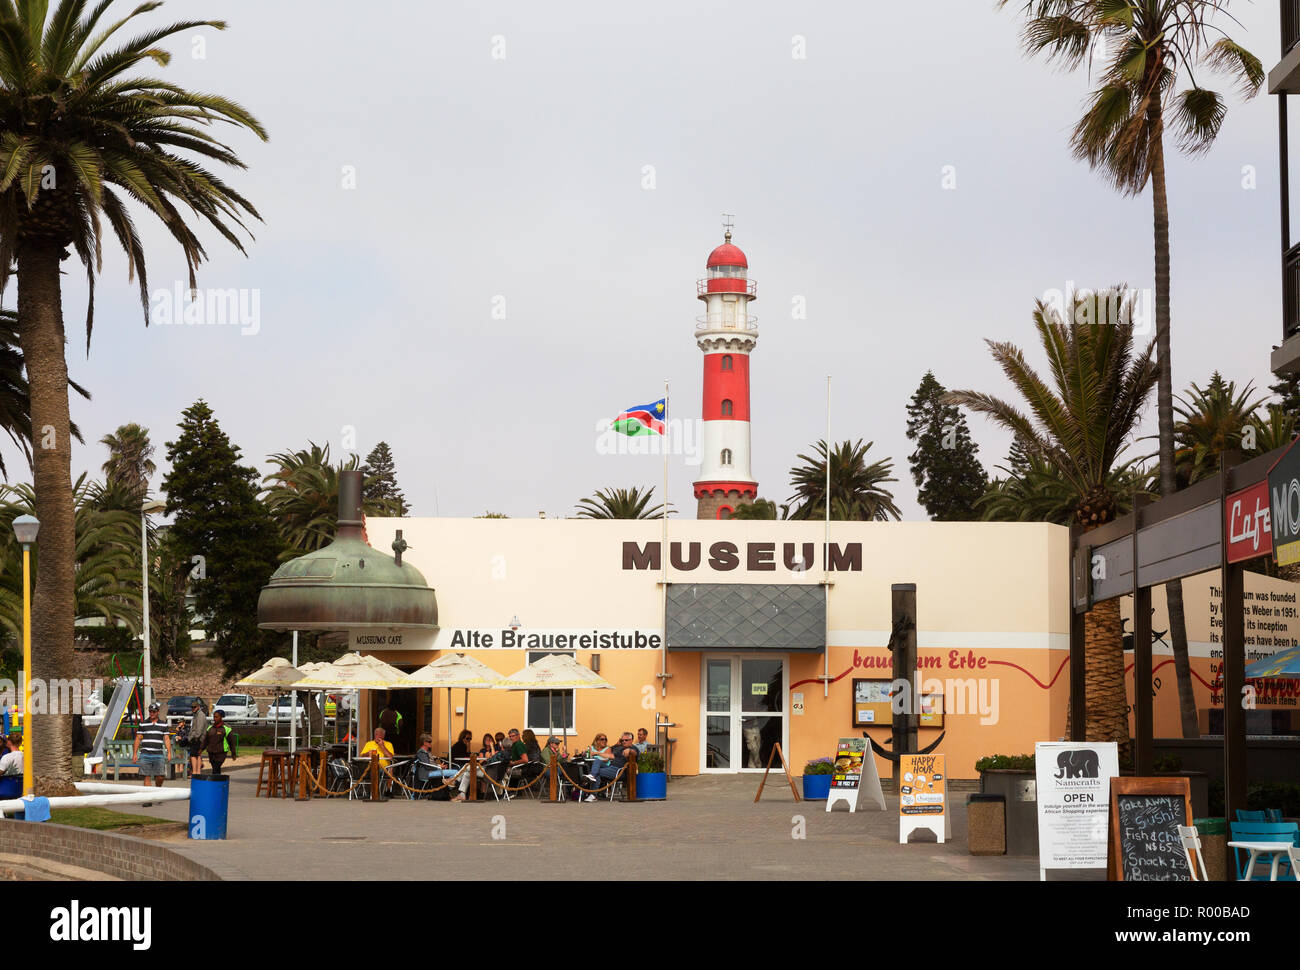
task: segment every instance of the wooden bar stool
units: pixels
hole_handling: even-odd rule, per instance
[[[287,793],[287,753],[279,750],[263,750],[257,786],[255,797],[260,797],[265,784],[267,797],[285,797]]]

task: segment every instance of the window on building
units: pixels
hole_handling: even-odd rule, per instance
[[[723,355],[721,362],[721,371],[733,371],[733,359],[731,355]]]
[[[733,415],[733,402],[729,399],[723,399],[721,406],[721,414],[725,417]]]
[[[728,466],[732,464],[732,449],[723,449],[721,452],[721,465]]]
[[[575,721],[574,703],[575,691],[571,690],[525,691],[525,723],[538,737],[539,744],[545,744],[546,736],[551,733],[560,734],[573,733]],[[575,656],[574,651],[530,651],[527,656],[528,663],[532,663],[547,655],[560,654]]]
[[[721,520],[727,520],[732,517],[733,509],[729,506],[722,506],[718,509],[717,518]]]

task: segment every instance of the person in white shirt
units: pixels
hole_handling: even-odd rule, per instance
[[[22,736],[15,733],[9,735],[6,741],[7,753],[0,757],[0,775],[23,774],[23,754],[20,748]]]

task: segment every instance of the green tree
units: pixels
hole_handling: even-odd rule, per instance
[[[912,477],[918,489],[918,500],[933,521],[971,521],[979,518],[975,505],[988,484],[988,477],[977,457],[978,447],[971,438],[964,415],[959,408],[941,401],[945,390],[931,372],[927,371],[907,407],[907,437],[917,445],[909,459]]]
[[[329,447],[309,442],[310,448],[268,456],[275,469],[262,480],[265,487],[263,501],[279,527],[286,547],[281,555],[282,559],[291,559],[329,544],[334,538],[338,514],[339,471],[358,469],[358,458],[354,455],[345,463],[336,466],[331,460]],[[362,501],[363,515],[386,516],[397,514],[394,499],[365,496]]]
[[[134,633],[140,632],[141,592],[137,581],[140,559],[138,518],[127,512],[103,509],[98,500],[98,484],[87,481],[84,472],[74,486],[75,517],[75,619],[101,619],[110,625],[125,624]],[[13,535],[12,520],[20,514],[34,515],[35,497],[31,484],[0,485],[0,626],[14,637],[21,637],[22,609],[22,548]],[[42,549],[39,540],[32,548],[33,583],[38,575]]]
[[[589,519],[649,519],[660,518],[663,513],[663,505],[649,506],[654,492],[653,486],[643,491],[638,486],[627,489],[610,488],[596,491],[593,496],[579,500],[576,507],[577,518]],[[670,507],[669,514],[673,514]]]
[[[830,454],[830,488],[831,492],[830,517],[835,520],[858,521],[901,519],[901,513],[895,504],[893,495],[884,485],[898,480],[892,477],[892,460],[885,459],[868,464],[866,459],[873,442],[863,445],[861,439],[855,442],[845,441],[835,445]],[[813,457],[801,454],[796,457],[803,463],[790,469],[791,484],[796,490],[789,500],[792,509],[788,517],[796,520],[823,519],[826,514],[825,494],[826,490],[827,448],[825,440],[818,440]]]
[[[730,517],[737,520],[776,520],[783,517],[778,512],[777,503],[757,497],[753,502],[738,504],[733,510]]]
[[[1300,419],[1300,373],[1291,373],[1278,376],[1278,380],[1269,386],[1270,391],[1279,399],[1279,407],[1294,420]]]
[[[184,661],[189,655],[191,645],[190,630],[194,623],[194,616],[187,600],[189,574],[193,568],[191,561],[185,557],[170,527],[162,527],[157,530],[157,540],[151,539],[150,590],[151,653],[163,663]]]
[[[1115,322],[1067,325],[1056,311],[1038,300],[1032,318],[1050,368],[1050,384],[1030,367],[1020,349],[1009,343],[987,341],[990,351],[1029,411],[989,394],[967,390],[950,392],[944,400],[986,415],[1018,437],[1035,467],[1050,474],[1056,494],[1045,497],[1048,507],[1067,501],[1073,512],[1073,521],[1089,531],[1115,519],[1121,499],[1114,491],[1120,456],[1137,430],[1143,408],[1158,378],[1153,356],[1154,342],[1139,353],[1134,346],[1131,314],[1125,313]],[[1085,648],[1087,713],[1084,728],[1087,740],[1117,741],[1126,752],[1129,738],[1119,600],[1115,598],[1096,604],[1086,616]]]
[[[1227,450],[1244,449],[1243,432],[1252,425],[1262,399],[1251,399],[1255,387],[1250,383],[1238,394],[1235,382],[1228,381],[1216,370],[1206,388],[1201,388],[1194,381],[1176,408],[1177,420],[1175,426],[1175,458],[1179,488],[1215,475],[1220,471],[1221,455]]]
[[[1071,485],[1058,467],[1040,456],[1024,453],[1019,462],[1009,457],[1008,466],[997,466],[1007,477],[994,479],[975,504],[982,520],[989,521],[1043,521],[1068,526],[1074,522],[1077,499]],[[1107,477],[1105,488],[1115,496],[1117,516],[1132,511],[1135,494],[1152,495],[1154,487],[1153,474],[1135,461],[1116,466]]]
[[[1221,15],[1228,20],[1228,0],[1015,0],[1027,17],[1022,37],[1029,54],[1043,54],[1069,70],[1085,65],[1098,82],[1069,140],[1076,157],[1087,162],[1122,194],[1137,196],[1151,183],[1154,240],[1156,339],[1158,353],[1159,492],[1167,497],[1177,489],[1174,434],[1174,402],[1170,348],[1170,222],[1166,183],[1164,136],[1168,123],[1182,152],[1191,155],[1205,154],[1214,144],[1228,111],[1222,95],[1201,85],[1197,67],[1226,76],[1248,98],[1257,92],[1266,75],[1260,60],[1231,39],[1214,23]],[[1199,734],[1191,680],[1181,582],[1175,579],[1165,585],[1184,737]],[[1187,77],[1187,87],[1180,87],[1181,75]],[[998,0],[1001,8],[1014,0]]]
[[[1251,420],[1251,425],[1254,429],[1255,447],[1249,454],[1264,454],[1275,449],[1289,445],[1296,435],[1297,429],[1297,417],[1286,410],[1282,405],[1270,404],[1266,410],[1266,418],[1257,413]]]
[[[156,463],[152,460],[155,449],[149,438],[149,430],[133,422],[119,427],[115,431],[99,440],[109,450],[109,456],[101,468],[105,474],[104,489],[106,495],[112,495],[112,502],[121,502],[120,508],[138,512],[147,495],[149,480],[156,471]]]
[[[365,477],[364,496],[367,500],[387,501],[394,508],[393,515],[406,516],[412,511],[396,481],[395,464],[389,445],[381,440],[368,455],[362,469]]]
[[[73,252],[85,269],[91,292],[86,319],[87,351],[93,325],[93,290],[105,239],[115,239],[125,253],[129,276],[136,277],[147,324],[148,292],[144,246],[127,199],[151,212],[179,245],[194,287],[196,266],[206,258],[205,248],[189,221],[201,222],[242,250],[237,232],[256,209],[202,163],[212,161],[242,169],[241,160],[208,130],[216,122],[227,122],[266,138],[261,125],[238,104],[214,94],[199,94],[138,72],[138,67],[167,65],[169,56],[159,43],[202,27],[225,28],[220,21],[185,21],[152,29],[125,41],[122,28],[161,5],[143,2],[120,18],[105,17],[114,1],[21,0],[0,4],[0,293],[16,274],[19,337],[29,377],[31,426],[49,430],[31,456],[45,568],[35,589],[32,610],[33,676],[49,679],[73,676],[73,620],[75,612],[75,537],[67,367],[61,295],[62,262]],[[71,794],[71,716],[45,715],[32,718],[34,781],[42,794]]]
[[[187,563],[200,556],[199,577],[190,579],[197,611],[228,675],[252,669],[271,657],[283,637],[257,628],[257,598],[277,567],[283,543],[272,515],[258,499],[256,469],[238,464],[242,454],[221,429],[210,408],[202,399],[184,411],[177,440],[166,444],[171,469],[164,482],[168,514],[174,516],[170,532],[179,559]]]

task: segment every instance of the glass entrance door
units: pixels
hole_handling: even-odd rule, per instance
[[[775,744],[781,743],[783,752],[788,750],[784,704],[786,689],[786,658],[782,656],[724,655],[704,655],[704,672],[702,771],[762,770]]]

